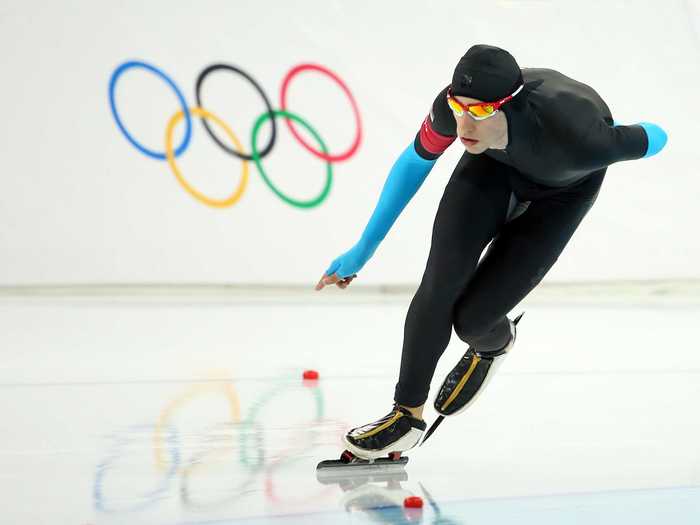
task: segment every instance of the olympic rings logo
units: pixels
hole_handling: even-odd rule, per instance
[[[208,66],[198,75],[195,85],[196,106],[190,107],[180,89],[167,74],[156,66],[140,61],[127,61],[118,66],[111,75],[109,86],[109,101],[112,114],[121,133],[139,151],[150,158],[166,161],[181,186],[198,201],[211,207],[222,208],[234,205],[242,196],[247,186],[249,177],[248,162],[252,160],[264,182],[283,202],[298,208],[311,208],[319,205],[326,199],[331,189],[333,177],[332,164],[350,159],[357,151],[362,140],[362,125],[359,110],[354,97],[345,82],[333,71],[319,64],[302,63],[289,70],[284,77],[280,90],[279,109],[273,109],[268,97],[260,85],[250,74],[238,67],[229,64],[219,63]],[[140,69],[154,74],[161,79],[175,92],[181,108],[167,123],[165,132],[164,151],[154,151],[144,146],[129,132],[118,111],[115,100],[116,81],[129,69]],[[356,125],[355,137],[349,148],[341,153],[332,154],[316,130],[309,122],[287,108],[287,94],[291,81],[299,74],[307,71],[315,71],[328,77],[340,87],[350,101]],[[277,117],[282,117],[294,138],[311,154],[326,162],[325,185],[318,196],[306,200],[296,199],[285,194],[272,183],[261,162],[273,149],[277,131],[276,121]],[[224,152],[242,161],[242,170],[239,184],[230,196],[220,199],[206,196],[186,181],[175,160],[188,149],[192,136],[192,115],[200,118],[206,132]],[[250,137],[250,153],[246,153],[239,139],[225,122],[210,110],[204,108],[202,100],[202,89],[205,79],[216,71],[227,71],[245,78],[262,98],[266,110],[255,120]],[[261,150],[258,146],[258,135],[261,127],[269,119],[271,126],[271,134],[268,142]],[[185,123],[185,132],[181,142],[176,148],[173,144],[174,129],[184,119]],[[212,130],[208,121],[212,122],[222,129],[233,147],[221,141]],[[295,124],[301,126],[312,135],[319,146],[310,145],[297,131]]]
[[[261,392],[245,410],[246,416],[242,417],[239,396],[230,375],[214,374],[209,381],[192,385],[176,396],[163,407],[155,424],[137,424],[107,436],[113,441],[106,458],[98,464],[92,492],[96,511],[107,514],[141,512],[166,500],[175,484],[180,486],[180,498],[187,509],[205,510],[231,504],[250,494],[253,486],[262,486],[267,500],[274,505],[293,505],[308,500],[314,501],[332,495],[332,487],[310,487],[312,492],[303,496],[303,500],[282,500],[280,485],[285,483],[284,476],[278,475],[314,447],[336,442],[348,424],[326,418],[324,396],[320,385],[286,378],[275,379],[273,387]],[[310,411],[309,419],[302,422],[300,435],[283,434],[285,443],[291,443],[282,448],[265,443],[266,427],[264,420],[279,407],[274,405],[276,401],[289,399],[289,395],[301,395]],[[189,428],[182,434],[178,428],[176,420],[191,402],[214,401],[223,402],[224,411],[219,414],[217,425],[203,429],[199,443]],[[135,473],[124,470],[135,465],[145,466],[142,456],[151,450],[156,477],[152,479],[141,469],[137,477],[145,483],[143,487],[126,486],[131,494],[118,493],[124,488],[123,477],[133,478]],[[231,486],[221,491],[213,491],[216,498],[212,500],[211,482],[202,472],[215,467],[226,470]],[[181,435],[187,437],[186,443],[181,440]],[[198,483],[200,477],[206,483]]]

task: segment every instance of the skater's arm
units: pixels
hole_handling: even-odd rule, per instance
[[[359,240],[351,249],[334,260],[325,272],[324,278],[336,275],[341,279],[349,278],[358,272],[371,257],[405,207],[415,194],[422,184],[435,163],[437,159],[429,160],[421,157],[416,150],[415,143],[411,143],[403,152],[394,164],[387,178],[374,211]],[[320,285],[331,284],[339,279],[324,281],[323,277],[316,289],[323,288]]]
[[[600,121],[588,129],[580,142],[583,146],[580,151],[581,155],[580,161],[584,167],[592,169],[599,169],[620,161],[633,160],[653,156],[663,149],[667,141],[667,135],[661,127],[653,123],[643,122],[632,125],[621,125],[616,122],[612,125],[604,121]]]
[[[414,140],[401,154],[390,171],[374,211],[359,240],[352,248],[334,260],[323,275],[316,287],[318,291],[326,285],[335,284],[344,289],[373,254],[400,214],[422,184],[438,158],[456,140],[456,123],[447,104],[445,87],[436,97]]]
[[[447,86],[436,96],[430,111],[424,120],[414,142],[416,150],[422,158],[433,160],[438,158],[456,139],[456,121],[452,112],[447,103]]]
[[[374,211],[363,233],[359,242],[365,244],[374,250],[384,238],[402,211],[418,190],[437,161],[425,159],[417,154],[415,142],[407,147],[394,164],[387,178]]]
[[[443,90],[435,100],[430,112],[424,120],[412,144],[408,146],[394,164],[388,176],[376,207],[365,229],[359,242],[367,246],[373,252],[384,238],[402,211],[423,183],[438,158],[456,140],[455,121],[447,105]]]

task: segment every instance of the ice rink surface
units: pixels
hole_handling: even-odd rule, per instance
[[[700,523],[700,351],[697,334],[700,304],[526,304],[517,344],[480,400],[465,413],[446,420],[425,446],[411,451],[404,475],[342,478],[324,485],[316,479],[316,462],[339,456],[342,431],[382,416],[390,409],[399,362],[404,318],[411,296],[379,301],[348,299],[350,291],[273,299],[209,297],[0,297],[0,410],[3,416],[0,437],[0,489],[2,493],[2,524],[168,524],[261,523],[592,524]],[[454,335],[434,377],[432,392],[466,348]],[[423,498],[423,510],[405,510],[401,502],[410,494]],[[303,369],[317,369],[322,378],[316,383],[301,380]],[[436,417],[431,407],[425,415],[429,423]]]

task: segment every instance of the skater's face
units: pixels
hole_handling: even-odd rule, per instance
[[[453,113],[457,126],[457,133],[461,142],[469,153],[475,154],[479,154],[491,148],[496,149],[504,149],[507,145],[507,120],[503,111],[498,111],[491,117],[481,120],[476,120],[471,117],[469,113],[465,111],[460,117],[454,111]],[[460,96],[454,96],[462,105],[475,104],[482,102],[481,100]]]

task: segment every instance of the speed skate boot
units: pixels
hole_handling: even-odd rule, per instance
[[[413,417],[407,409],[395,404],[390,413],[374,422],[352,429],[344,436],[343,440],[347,450],[359,458],[371,460],[388,455],[398,458],[400,453],[410,449],[418,444],[426,428],[426,424],[423,420]]]
[[[509,320],[511,332],[511,339],[502,349],[491,352],[477,352],[470,347],[454,368],[446,377],[435,399],[434,406],[435,410],[443,416],[455,415],[463,411],[471,405],[485,388],[505,358],[506,354],[512,349],[516,336],[516,327],[523,314],[521,314],[513,321]]]

